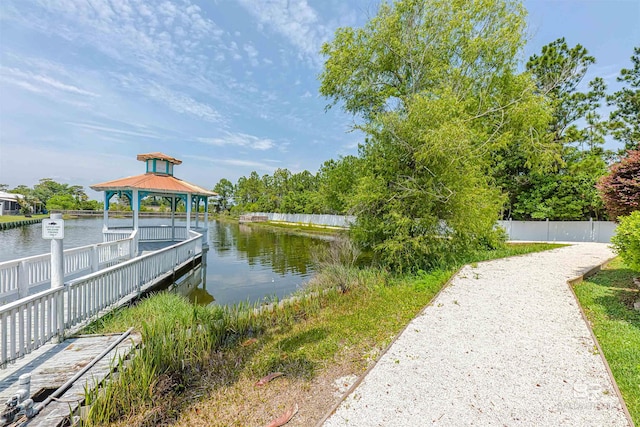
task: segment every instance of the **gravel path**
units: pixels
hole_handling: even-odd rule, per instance
[[[529,255],[480,263],[475,268],[466,266],[429,306],[413,320],[374,367],[325,422],[323,426],[580,426],[609,427],[630,425],[606,369],[567,282],[614,256],[606,244],[586,243]]]

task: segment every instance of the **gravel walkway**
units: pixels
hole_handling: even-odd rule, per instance
[[[614,256],[606,244],[586,243],[529,255],[480,263],[475,268],[466,266],[429,306],[415,318],[358,386],[347,396],[324,426],[580,426],[630,426],[604,364],[567,283],[571,279]]]

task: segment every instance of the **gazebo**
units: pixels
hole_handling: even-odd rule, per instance
[[[133,216],[132,230],[140,241],[170,241],[183,240],[187,238],[191,229],[191,213],[194,206],[196,211],[195,228],[200,231],[206,236],[206,232],[208,224],[208,198],[218,194],[182,180],[174,176],[174,166],[182,164],[180,160],[159,152],[137,154],[137,160],[145,162],[146,168],[146,173],[96,184],[90,186],[93,190],[104,191],[104,221],[103,230],[104,240],[108,241],[123,237],[123,229],[109,229],[108,214],[111,199],[116,195],[119,197],[126,196],[129,200]],[[140,227],[139,220],[140,203],[143,198],[149,196],[158,196],[168,199],[171,205],[171,227]],[[186,228],[176,228],[175,223],[176,206],[179,200],[183,200],[186,207]],[[204,227],[198,227],[198,214],[202,202],[204,206]]]

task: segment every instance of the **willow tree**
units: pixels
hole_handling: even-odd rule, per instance
[[[551,155],[545,133],[550,115],[546,101],[538,95],[531,75],[517,73],[518,57],[525,42],[525,10],[520,3],[498,0],[404,0],[393,3],[382,3],[377,14],[362,28],[339,28],[333,40],[321,48],[326,58],[319,91],[330,100],[330,107],[338,103],[356,117],[355,126],[368,135],[360,150],[363,166],[352,208],[358,219],[353,231],[354,239],[366,249],[371,249],[384,264],[400,269],[415,269],[452,260],[455,256],[496,240],[493,228],[504,199],[489,178],[495,151],[511,147],[523,154],[531,165],[543,164]]]

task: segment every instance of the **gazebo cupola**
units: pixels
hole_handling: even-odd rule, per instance
[[[146,173],[151,173],[159,175],[168,175],[173,176],[173,171],[174,165],[180,165],[182,161],[158,152],[142,154],[137,155],[137,160],[146,162]]]

